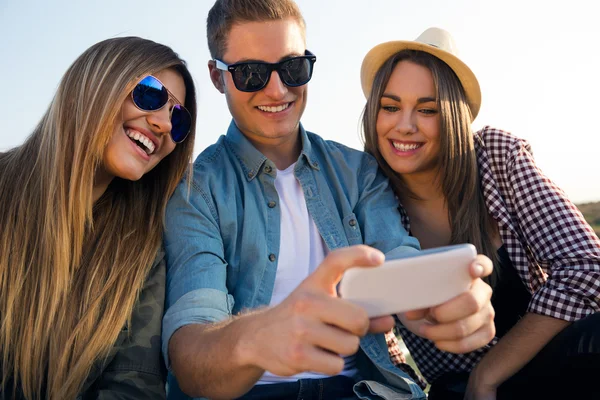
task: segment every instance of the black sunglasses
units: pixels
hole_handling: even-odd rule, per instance
[[[256,61],[242,62],[236,63],[229,65],[217,59],[214,60],[216,64],[217,69],[230,72],[235,86],[239,90],[245,92],[254,92],[263,89],[268,83],[273,71],[277,71],[282,82],[287,86],[292,87],[296,87],[304,85],[308,83],[312,76],[314,63],[316,62],[316,56],[306,49],[304,56],[300,56],[292,57],[276,63],[269,63]]]
[[[172,99],[174,103],[174,107],[170,110],[172,127],[170,134],[173,141],[179,143],[185,140],[191,128],[192,119],[190,113],[168,89],[156,77],[149,75],[141,80],[132,91],[132,99],[135,106],[142,111],[153,112],[161,109]]]

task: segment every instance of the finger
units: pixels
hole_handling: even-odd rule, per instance
[[[477,313],[467,318],[444,324],[424,324],[419,327],[419,334],[424,337],[434,342],[441,341],[456,341],[468,337],[487,325],[492,326],[494,322],[494,314],[493,309],[490,305],[483,308]]]
[[[383,263],[385,258],[382,252],[378,250],[365,245],[357,245],[336,250],[330,253],[323,261],[320,265],[302,284],[304,286],[320,287],[329,291],[340,281],[345,271],[350,268],[359,266],[362,267],[370,267],[379,265]]]
[[[316,293],[309,291],[301,290],[291,296],[289,301],[293,309],[294,314],[306,317],[312,320],[331,325],[357,336],[363,336],[367,333],[369,326],[369,319],[367,313],[364,308],[337,297],[332,297],[322,293]]]
[[[486,255],[479,254],[470,266],[469,270],[470,274],[473,279],[481,278],[487,276],[491,274],[493,269],[493,263]]]
[[[298,344],[289,346],[287,359],[291,361],[290,369],[294,371],[288,375],[291,375],[302,372],[309,371],[330,375],[337,375],[344,369],[344,359],[339,355],[311,345],[305,344]]]
[[[491,325],[485,325],[473,334],[467,337],[457,341],[446,341],[444,340],[435,342],[436,347],[443,351],[460,354],[470,352],[485,346],[491,342],[495,335],[495,328],[493,324]]]
[[[438,306],[431,308],[430,314],[440,323],[447,323],[459,320],[475,314],[485,306],[489,304],[491,299],[492,291],[489,285],[488,285],[480,279],[476,279],[469,290]]]
[[[346,356],[354,354],[358,351],[359,345],[359,337],[348,332],[333,326],[325,324],[319,321],[308,320],[303,318],[299,318],[292,322],[293,331],[290,338],[292,342],[305,343],[315,346],[339,355]]]
[[[405,312],[404,315],[407,320],[418,320],[425,319],[428,315],[430,313],[430,309],[429,308],[425,308],[425,309],[414,310]]]
[[[369,333],[385,333],[389,331],[394,327],[395,323],[393,316],[381,316],[383,317],[372,318],[370,321],[369,330],[368,328]]]

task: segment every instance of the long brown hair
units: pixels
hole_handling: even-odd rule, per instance
[[[398,198],[418,198],[408,187],[400,175],[395,172],[387,163],[380,152],[376,127],[381,98],[396,65],[402,61],[409,61],[431,70],[437,94],[437,104],[440,115],[440,153],[438,157],[438,176],[436,180],[440,185],[447,205],[451,230],[450,244],[472,243],[480,253],[487,255],[491,260],[497,260],[496,251],[492,242],[494,226],[491,218],[488,213],[482,193],[471,125],[472,116],[463,87],[453,70],[437,57],[425,52],[413,50],[404,50],[391,57],[384,63],[375,76],[372,89],[364,109],[362,122],[365,151],[373,155],[377,160],[381,169],[390,180]],[[494,267],[494,272],[488,280],[493,285],[498,278],[498,269]]]
[[[185,64],[169,47],[136,37],[106,39],[86,50],[67,70],[48,109],[33,132],[22,145],[0,155],[0,288],[0,346],[2,379],[0,390],[9,394],[18,387],[26,398],[68,399],[76,397],[94,363],[107,355],[130,316],[149,269],[160,245],[167,200],[190,165],[195,135],[196,104],[194,84]],[[181,143],[151,171],[135,182],[115,178],[100,199],[94,203],[92,194],[96,169],[101,163],[104,150],[116,126],[117,117],[126,98],[141,78],[167,68],[175,69],[184,80],[186,91],[185,105],[192,115],[192,130],[185,142]]]

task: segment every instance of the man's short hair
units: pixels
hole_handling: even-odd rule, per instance
[[[305,22],[298,6],[293,0],[217,0],[209,12],[207,20],[207,35],[209,50],[213,59],[221,59],[226,51],[228,35],[233,25],[237,23],[270,21],[289,18],[293,18],[297,20],[304,31],[305,27]]]

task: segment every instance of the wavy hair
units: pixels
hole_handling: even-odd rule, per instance
[[[0,155],[0,224],[2,231],[0,238],[0,341],[1,391],[8,393],[20,390],[26,398],[75,399],[94,363],[107,356],[120,331],[128,321],[161,242],[166,204],[185,172],[189,171],[195,136],[196,104],[194,83],[184,61],[169,47],[137,37],[123,37],[105,40],[90,47],[67,70],[48,109],[35,129],[22,145]],[[140,78],[167,68],[177,71],[183,79],[186,89],[185,105],[192,115],[192,130],[185,142],[181,143],[152,170],[136,182],[115,178],[97,202],[93,201],[94,174],[101,164],[104,150],[116,126],[122,105]]]

